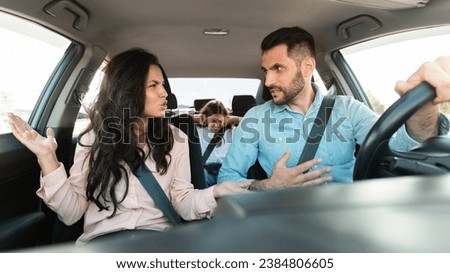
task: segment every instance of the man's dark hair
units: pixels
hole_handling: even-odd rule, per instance
[[[261,44],[261,49],[263,53],[279,45],[286,45],[288,50],[288,55],[293,58],[292,54],[297,52],[303,55],[308,54],[314,58],[316,57],[315,48],[315,42],[313,36],[307,31],[299,27],[295,26],[293,27],[287,27],[281,28],[271,33],[264,38]]]

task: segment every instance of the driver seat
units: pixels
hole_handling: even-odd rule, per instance
[[[188,138],[189,153],[191,176],[191,182],[195,189],[203,189],[207,187],[203,169],[202,161],[202,157],[199,137],[194,120],[190,115],[186,114],[174,114],[166,116],[166,117],[171,124],[178,128],[186,134]],[[165,84],[164,86],[168,94],[168,101],[171,107],[177,107],[176,102],[176,98],[171,91],[170,84],[167,76],[162,66],[160,64],[160,68],[162,72]]]

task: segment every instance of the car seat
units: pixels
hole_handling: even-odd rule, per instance
[[[187,114],[182,114],[178,115],[174,114],[168,116],[169,122],[173,125],[178,128],[186,134],[188,138],[189,153],[191,174],[191,182],[194,186],[195,189],[202,189],[206,188],[206,183],[203,170],[201,149],[200,144],[199,136],[197,131],[195,122],[191,116]],[[165,72],[162,66],[160,64],[160,68],[162,72],[165,84],[165,88],[168,93],[168,109],[175,109],[171,107],[177,108],[177,104],[175,95],[171,91],[169,81]]]
[[[202,109],[205,104],[212,100],[215,100],[211,98],[208,99],[195,99],[193,103],[194,104],[194,108],[197,114],[201,109]]]
[[[167,98],[168,103],[166,113],[166,117],[169,117],[175,115],[176,113],[174,110],[178,108],[178,105],[176,96],[174,93],[170,93]]]
[[[244,116],[247,111],[251,108],[256,105],[256,101],[253,95],[234,95],[232,101],[232,114],[236,116],[240,116],[240,117]]]

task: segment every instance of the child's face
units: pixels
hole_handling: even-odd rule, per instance
[[[206,124],[211,131],[215,133],[219,131],[224,125],[225,127],[225,116],[221,114],[214,114],[206,118]]]

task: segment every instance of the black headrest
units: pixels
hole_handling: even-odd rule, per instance
[[[233,115],[240,116],[244,116],[245,113],[252,107],[256,105],[256,101],[253,95],[235,95],[232,100],[232,111]]]
[[[206,103],[208,103],[210,101],[215,99],[195,99],[194,102],[194,107],[196,111],[200,111]]]
[[[171,93],[172,93],[171,90],[170,84],[168,80],[168,78],[165,72],[165,71],[161,65],[162,64],[159,64],[159,68],[161,69],[163,75],[164,83],[164,87],[167,93],[168,93],[168,97],[170,97]]]
[[[178,107],[177,99],[174,93],[170,93],[167,98],[168,102],[168,107],[166,108],[171,109],[177,109]]]
[[[264,101],[268,101],[272,99],[272,94],[271,96],[270,91],[266,85],[263,85],[262,93],[262,97]]]

